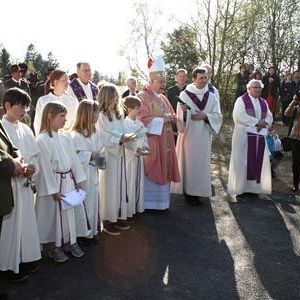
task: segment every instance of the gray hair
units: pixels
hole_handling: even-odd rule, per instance
[[[262,89],[264,86],[261,80],[255,79],[251,79],[246,86],[248,90],[252,85],[254,83],[259,83]]]
[[[131,76],[127,78],[126,81],[126,85],[128,85],[133,82],[137,82],[137,78],[133,76]]]

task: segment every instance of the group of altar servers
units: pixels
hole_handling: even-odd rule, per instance
[[[1,122],[13,144],[18,149],[17,155],[23,167],[22,172],[12,179],[12,186],[15,206],[11,213],[3,217],[0,239],[0,271],[17,273],[28,272],[36,269],[35,262],[41,259],[41,245],[47,249],[50,258],[59,264],[68,261],[68,253],[77,258],[83,257],[84,253],[80,245],[93,244],[97,242],[96,236],[101,231],[111,235],[118,235],[129,228],[127,220],[147,209],[168,209],[170,202],[170,192],[184,194],[189,205],[198,205],[198,197],[212,197],[210,169],[212,135],[219,132],[222,122],[219,98],[215,88],[208,82],[207,71],[202,68],[196,68],[192,74],[193,80],[180,95],[181,102],[177,106],[177,115],[173,110],[168,100],[163,94],[165,87],[165,78],[159,67],[154,64],[149,75],[150,81],[149,87],[135,96],[127,96],[121,105],[117,87],[111,84],[103,84],[97,96],[97,101],[90,99],[77,99],[66,92],[68,85],[68,75],[59,69],[52,72],[49,82],[49,93],[38,100],[34,124],[35,137],[30,128],[21,122],[30,103],[29,95],[16,87],[6,91],[2,103],[5,113]],[[243,114],[245,120],[240,120],[238,127],[258,127],[264,128],[271,124],[272,118],[264,101],[259,96],[260,82],[254,81],[249,84],[249,93],[236,103],[242,102],[239,113],[235,106],[234,119]],[[261,169],[264,176],[270,178],[267,151],[265,146],[262,151],[264,160],[253,170],[248,170],[245,162],[246,152],[230,163],[229,192],[235,194],[257,191],[246,187],[249,180],[259,186],[263,186],[260,181]],[[62,204],[66,194],[75,190],[82,190],[86,192],[86,198],[81,204],[65,209]],[[147,127],[156,118],[163,118],[163,126],[160,134],[147,134]],[[172,127],[177,121],[179,136],[176,149]],[[234,137],[232,147],[234,155],[238,141]],[[267,188],[258,191],[270,193],[270,186],[268,182]],[[242,170],[235,172],[233,162]],[[245,177],[233,179],[232,173]],[[261,106],[255,104],[258,98]],[[234,184],[239,181],[238,189]],[[104,166],[103,156],[107,160]],[[255,176],[250,178],[253,172]]]

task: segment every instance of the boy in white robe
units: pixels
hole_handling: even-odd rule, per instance
[[[19,120],[23,118],[30,103],[30,98],[27,93],[17,88],[8,89],[3,98],[3,106],[6,113],[3,117],[2,124],[13,144],[19,149],[21,157],[21,162],[24,167],[24,174],[11,180],[14,199],[14,207],[12,211],[9,215],[4,216],[0,237],[0,270],[4,271],[11,270],[16,273],[29,272],[37,270],[38,266],[37,261],[41,259],[41,255],[34,203],[34,186],[32,179],[38,172],[38,158],[39,152],[36,141],[30,128]]]
[[[58,130],[63,128],[66,121],[66,108],[61,104],[54,102],[50,102],[44,108],[41,127],[41,133],[37,136],[37,141],[40,152],[40,171],[37,183],[37,191],[36,210],[38,226],[41,243],[55,243],[55,246],[50,249],[49,256],[56,262],[62,263],[69,259],[64,252],[71,252],[73,257],[80,258],[85,254],[77,243],[77,236],[87,236],[89,233],[85,212],[83,204],[63,210],[61,201],[63,201],[64,194],[80,188],[80,183],[86,180],[86,177],[74,148],[71,136]],[[76,211],[76,220],[75,217],[75,209]]]
[[[136,97],[126,97],[123,104],[127,112],[127,116],[124,121],[125,128],[128,132],[132,132],[136,134],[137,140],[126,143],[125,150],[127,185],[128,200],[127,207],[127,218],[132,217],[136,212],[140,213],[144,211],[144,163],[143,156],[148,155],[149,151],[146,133],[147,133],[147,129],[141,121],[136,118],[140,115],[141,101]]]

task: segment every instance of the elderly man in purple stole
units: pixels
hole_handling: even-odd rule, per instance
[[[222,117],[219,100],[216,96],[210,89],[208,85],[208,75],[206,69],[197,67],[192,73],[193,83],[188,85],[185,90],[180,93],[181,104],[177,103],[177,125],[179,133],[176,148],[176,152],[179,162],[179,168],[182,181],[178,183],[172,183],[172,193],[184,194],[186,200],[189,205],[197,205],[202,204],[200,197],[208,197],[212,196],[211,179],[211,153],[212,135],[219,132],[222,122]]]
[[[68,93],[72,95],[73,97],[77,98],[79,102],[83,99],[90,99],[97,100],[97,96],[99,91],[98,87],[91,81],[92,74],[91,73],[91,69],[89,64],[85,62],[79,62],[77,65],[77,73],[78,77],[71,80],[68,90]]]
[[[260,193],[271,194],[272,189],[271,180],[271,171],[269,155],[266,140],[267,128],[273,123],[273,116],[269,109],[266,101],[260,97],[263,85],[260,80],[252,79],[247,85],[247,92],[237,99],[234,106],[233,115],[235,126],[232,141],[232,150],[230,162],[229,173],[228,192],[233,195],[245,196],[256,195]]]

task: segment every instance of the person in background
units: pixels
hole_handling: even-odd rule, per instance
[[[167,89],[166,94],[167,97],[172,106],[173,110],[176,111],[177,105],[177,98],[181,92],[181,91],[185,89],[187,80],[187,71],[183,68],[181,68],[176,71],[176,74],[175,78],[176,84]]]
[[[97,95],[98,97],[99,90],[96,84],[94,84],[91,80],[92,76],[90,64],[86,62],[79,62],[77,65],[77,76],[79,77],[74,77],[71,81],[68,89],[68,93],[72,96],[78,99],[79,103],[82,99],[90,99],[97,100]]]
[[[128,89],[124,91],[121,97],[124,98],[128,96],[135,96],[139,91],[136,89],[137,85],[137,79],[135,77],[131,76],[126,79],[126,84],[128,88]]]
[[[289,136],[291,140],[292,144],[292,162],[293,180],[293,184],[292,191],[294,192],[298,192],[299,190],[300,176],[300,92],[298,92],[294,95],[293,100],[287,108],[285,112],[285,116],[287,117],[291,117],[293,121],[292,127]]]
[[[46,104],[50,102],[57,102],[63,104],[67,109],[68,114],[67,119],[64,125],[64,130],[71,130],[76,117],[77,109],[79,104],[76,98],[66,93],[68,86],[69,81],[66,72],[57,69],[52,71],[50,76],[46,83],[46,87],[45,88],[46,94],[38,99],[36,106],[36,111],[34,121],[34,129],[36,137],[40,131],[41,121],[43,110]]]
[[[295,96],[296,90],[296,85],[295,81],[292,80],[292,74],[288,72],[287,72],[284,77],[284,79],[281,85],[280,96],[281,107],[282,115],[282,121],[284,125],[290,125],[288,124],[288,120],[284,115],[286,110],[288,106],[291,102],[293,99],[294,94]]]
[[[249,80],[249,77],[247,68],[245,64],[241,64],[240,67],[240,72],[236,75],[235,79],[236,87],[235,97],[237,98],[243,95],[247,90],[246,86]]]
[[[269,109],[273,115],[273,118],[275,118],[276,106],[277,102],[277,98],[280,91],[280,80],[276,73],[275,67],[271,66],[272,67],[269,67],[268,71],[262,78],[263,88],[262,93],[262,97],[267,101]]]

